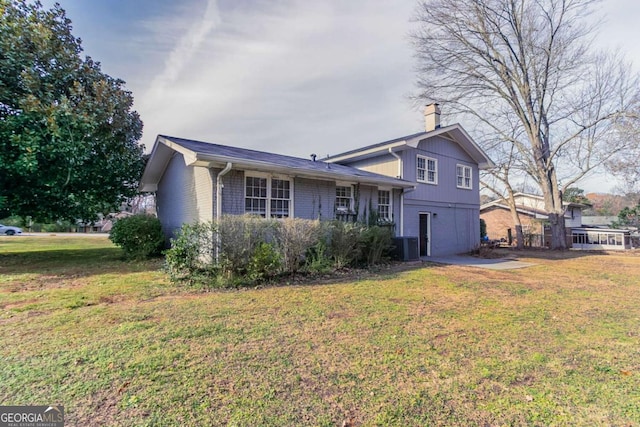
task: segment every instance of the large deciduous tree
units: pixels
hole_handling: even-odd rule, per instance
[[[595,169],[604,167],[608,161],[629,150],[636,142],[620,136],[621,123],[637,119],[639,81],[637,76],[618,54],[596,52],[592,47],[596,28],[588,19],[594,0],[424,0],[419,3],[416,19],[421,27],[413,36],[419,65],[418,83],[421,98],[441,103],[452,112],[473,117],[477,125],[478,139],[496,163],[519,171],[535,181],[543,195],[552,233],[551,248],[561,249],[566,247],[562,191]]]
[[[58,4],[48,11],[39,2],[29,3],[24,0],[0,0],[0,123],[0,206],[5,214],[28,216],[41,220],[64,219],[94,220],[97,213],[116,209],[124,200],[134,195],[143,166],[143,147],[138,143],[142,132],[142,123],[137,113],[132,110],[133,99],[131,93],[125,90],[123,81],[109,76],[102,72],[99,64],[88,57],[82,58],[81,40],[73,36],[71,22]]]

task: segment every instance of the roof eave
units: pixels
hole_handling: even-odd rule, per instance
[[[352,161],[359,160],[374,156],[380,153],[387,152],[390,148],[394,148],[403,146],[407,145],[406,139],[399,141],[395,141],[390,143],[356,152],[353,152],[335,156],[329,157],[323,160],[328,163],[337,163],[343,161],[350,160]]]
[[[377,177],[365,176],[346,174],[339,171],[330,169],[331,163],[326,163],[328,168],[326,171],[313,169],[308,169],[285,166],[279,166],[269,162],[256,161],[225,156],[213,156],[209,154],[197,153],[196,160],[192,165],[208,167],[221,167],[230,162],[235,169],[251,170],[280,173],[294,176],[330,180],[340,179],[346,181],[353,181],[370,184],[383,184],[397,188],[412,188],[415,184],[381,176]]]

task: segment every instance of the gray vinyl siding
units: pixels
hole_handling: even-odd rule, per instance
[[[416,149],[408,149],[403,152],[404,179],[416,182],[416,189],[405,194],[405,207],[404,236],[419,236],[419,213],[431,213],[431,256],[440,256],[468,252],[480,245],[479,207],[480,203],[479,190],[479,172],[477,164],[459,145],[441,137],[421,141]],[[437,184],[417,183],[417,155],[437,159]],[[470,166],[472,171],[472,189],[457,188],[456,165]]]
[[[213,219],[214,185],[209,168],[186,166],[182,154],[176,153],[170,160],[163,176],[159,183],[156,198],[157,210],[164,232],[168,239],[174,236],[175,230],[179,229],[184,223],[193,223],[199,221],[209,221]]]
[[[330,181],[318,180],[296,177],[291,179],[293,186],[293,216],[297,218],[330,220],[335,218],[335,212],[336,182]],[[222,214],[240,215],[245,213],[245,182],[244,178],[246,174],[251,174],[251,171],[231,170],[227,175],[223,176]],[[370,208],[377,210],[377,195],[378,187],[365,185],[354,186],[355,205],[358,209],[358,219],[364,219],[370,212]],[[394,216],[399,215],[399,192],[394,192],[393,206]],[[211,172],[215,187],[215,179],[220,170],[215,169]],[[212,198],[214,216],[215,218],[215,194]]]
[[[393,211],[396,224],[396,234],[404,236],[419,236],[419,213],[431,213],[431,256],[438,256],[468,252],[480,245],[479,217],[479,171],[477,163],[456,143],[443,137],[433,137],[421,141],[416,148],[406,147],[394,149],[396,153],[402,160],[402,179],[416,183],[416,190],[406,190],[404,196],[404,213],[403,230],[400,230],[400,208],[399,193],[394,199]],[[397,160],[388,153],[383,153],[378,156],[362,160],[340,163],[393,177],[397,176]],[[417,182],[417,155],[437,159],[437,185]],[[457,188],[456,165],[470,166],[472,171],[472,189]]]
[[[222,183],[223,187],[222,192],[222,215],[241,215],[245,213],[245,188],[244,171],[240,170],[232,169],[227,174],[222,177]],[[220,170],[214,169],[214,177],[216,177]],[[214,218],[215,216],[215,205],[214,207]]]
[[[170,161],[158,186],[157,197],[157,209],[167,238],[173,237],[175,232],[182,224],[213,220],[216,216],[216,179],[221,169],[209,169],[201,167],[186,166],[182,155],[176,153]],[[335,219],[336,182],[296,177],[292,177],[293,191],[292,215],[297,218],[328,220]],[[248,172],[232,169],[222,177],[222,215],[241,215],[245,213],[245,177]],[[378,186],[362,185],[353,185],[354,202],[358,220],[366,221],[372,210],[377,212],[378,202]],[[392,190],[392,210],[394,219],[400,218],[400,190]]]
[[[433,202],[479,204],[480,203],[478,183],[479,179],[479,173],[478,166],[460,146],[443,138],[432,138],[420,142],[417,149],[408,149],[402,152],[404,172],[404,179],[417,183],[417,189],[407,194],[406,198],[414,200],[420,200]],[[437,184],[418,183],[417,178],[417,155],[437,159]],[[459,164],[471,167],[472,171],[472,189],[457,188],[456,166]]]
[[[294,183],[294,213],[295,217],[307,219],[318,219],[322,220],[333,219],[336,192],[335,191],[335,182],[309,179],[303,178],[295,178]]]
[[[468,252],[479,246],[480,242],[479,207],[474,205],[454,204],[447,204],[406,201],[405,206],[404,236],[419,236],[419,213],[431,213],[431,256],[440,256],[464,253]]]
[[[175,230],[179,229],[183,223],[189,223],[197,220],[197,215],[195,191],[195,181],[193,168],[186,166],[182,154],[176,153],[169,162],[163,176],[158,185],[158,189],[156,195],[156,205],[158,217],[161,221],[164,232],[168,239],[172,237]]]

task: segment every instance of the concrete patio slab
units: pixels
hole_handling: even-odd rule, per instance
[[[428,262],[453,265],[461,265],[480,268],[496,270],[506,270],[530,267],[537,264],[502,258],[498,259],[488,259],[462,255],[451,255],[453,256],[437,257],[423,257],[422,260]]]

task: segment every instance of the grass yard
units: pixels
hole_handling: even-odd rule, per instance
[[[67,426],[155,426],[192,425],[277,426],[521,426],[631,426],[640,425],[640,254],[592,254],[569,252],[545,260],[545,252],[523,252],[518,258],[538,264],[526,269],[503,271],[425,264],[416,268],[383,270],[380,274],[323,283],[198,294],[169,284],[159,261],[128,263],[119,260],[120,252],[105,238],[20,237],[0,238],[0,405],[64,404]]]

